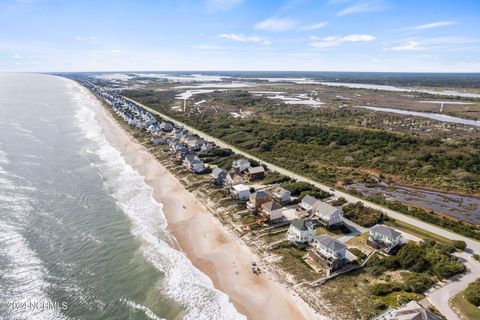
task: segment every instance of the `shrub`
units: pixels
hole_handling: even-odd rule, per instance
[[[348,250],[357,257],[361,260],[365,259],[368,256],[365,254],[360,250],[356,248],[349,248]]]
[[[337,199],[333,201],[332,200],[332,205],[335,206],[341,206],[348,202],[347,201],[344,197],[341,197]]]
[[[464,295],[465,299],[477,307],[480,306],[480,278],[469,284],[467,288],[464,292]]]
[[[344,215],[347,218],[360,225],[364,227],[370,227],[374,225],[382,222],[386,220],[385,215],[380,211],[370,208],[364,206],[362,202],[358,202],[356,203],[347,205],[343,207]]]
[[[424,274],[412,273],[408,273],[404,275],[404,281],[403,286],[405,291],[410,292],[421,293],[429,289],[434,283],[434,282],[431,277],[431,276]]]
[[[454,240],[453,242],[453,246],[457,249],[463,251],[466,249],[466,245],[465,241],[459,240]]]
[[[398,283],[394,282],[395,283],[383,283],[371,285],[369,289],[371,294],[373,295],[380,296],[384,296],[396,291],[401,291],[402,289],[402,285]]]

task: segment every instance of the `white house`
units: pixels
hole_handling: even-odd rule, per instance
[[[400,243],[401,239],[401,234],[397,231],[393,229],[386,226],[378,224],[370,228],[367,243],[371,246],[377,249],[383,249],[387,252],[389,252],[396,246]]]
[[[332,206],[330,204],[323,202],[319,201],[314,204],[313,211],[316,217],[318,217],[319,221],[323,226],[327,228],[339,225],[343,223],[343,214],[342,210]]]
[[[284,204],[291,202],[291,192],[280,186],[276,186],[272,191],[272,197],[281,203]]]
[[[243,172],[248,169],[251,165],[249,161],[246,159],[241,159],[233,161],[232,168],[235,173],[239,174]]]
[[[293,220],[287,232],[286,239],[289,241],[297,243],[308,243],[314,240],[315,232],[314,226],[312,220],[308,219],[297,219]]]
[[[248,200],[250,196],[250,187],[244,184],[239,184],[232,186],[230,189],[230,191],[235,198],[239,200],[244,201]]]

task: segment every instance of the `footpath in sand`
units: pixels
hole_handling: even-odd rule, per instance
[[[234,235],[227,232],[225,228],[192,193],[187,190],[162,164],[119,125],[109,112],[100,107],[95,111],[99,122],[102,127],[107,138],[122,154],[129,164],[145,177],[145,182],[153,188],[154,196],[157,201],[163,204],[164,213],[168,223],[167,229],[176,239],[180,248],[192,262],[194,266],[211,278],[216,288],[226,293],[239,312],[245,315],[250,319],[328,319],[328,317],[319,315],[291,290],[287,288],[275,280],[273,274],[267,271],[258,276],[252,273],[250,262],[262,263],[252,250]]]

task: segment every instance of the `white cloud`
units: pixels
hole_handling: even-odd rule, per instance
[[[199,44],[201,45],[192,45],[192,48],[198,50],[218,50],[222,48],[220,46],[210,45],[203,45]]]
[[[19,60],[20,59],[24,59],[22,58],[24,57],[19,54],[13,54],[11,57],[11,59]]]
[[[241,4],[245,0],[206,0],[206,5],[209,11],[221,11],[228,10]]]
[[[242,34],[238,34],[231,33],[227,34],[220,34],[219,36],[223,39],[239,42],[247,42],[258,43],[262,44],[267,45],[271,44],[271,42],[260,37],[256,36],[247,36]]]
[[[319,23],[308,25],[303,26],[299,29],[304,30],[316,30],[324,27],[329,23],[325,22],[321,22]]]
[[[356,13],[360,13],[375,12],[380,11],[386,8],[386,6],[379,0],[372,0],[374,1],[363,2],[355,4],[346,8],[342,10],[337,13],[337,16],[342,16]]]
[[[403,28],[400,30],[421,30],[448,26],[456,24],[456,22],[454,21],[436,21],[438,22],[434,22],[420,25],[409,27]]]
[[[383,49],[386,51],[415,51],[424,50],[425,48],[419,42],[415,41],[408,41],[404,43],[397,46],[392,47]]]
[[[76,37],[75,35],[75,39],[79,41],[82,41],[83,39],[83,38],[77,35]]]
[[[372,41],[376,39],[375,36],[362,34],[359,35],[355,34],[347,35],[342,37],[336,36],[332,36],[321,38],[313,36],[309,38],[315,42],[310,42],[310,46],[317,48],[333,47],[339,45],[343,43],[354,42],[368,42]]]
[[[258,23],[253,26],[257,29],[262,30],[266,30],[279,32],[280,31],[285,31],[293,28],[296,26],[296,22],[293,20],[289,18],[269,18]]]

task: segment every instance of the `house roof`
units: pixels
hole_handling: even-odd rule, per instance
[[[320,212],[322,216],[331,216],[339,210],[339,209],[336,208],[327,203],[321,201],[317,201],[314,205],[314,211],[316,212]]]
[[[313,224],[311,220],[309,219],[296,219],[292,221],[291,225],[297,229],[303,231],[305,231],[309,229]]]
[[[389,227],[382,225],[377,224],[370,229],[370,231],[378,233],[383,235],[391,239],[395,239],[399,237],[401,234],[397,231]]]
[[[243,165],[247,165],[250,166],[250,162],[246,159],[241,159],[233,161],[233,166],[235,167],[239,167]]]
[[[302,198],[302,203],[304,203],[310,206],[312,206],[318,201],[315,197],[308,195],[307,195]]]
[[[280,186],[278,186],[273,189],[273,193],[283,194],[285,193],[287,193],[290,192],[286,189]]]
[[[211,174],[213,177],[217,177],[221,174],[225,173],[225,174],[227,173],[225,169],[223,168],[217,167],[213,169],[212,170]]]
[[[262,203],[262,208],[266,210],[271,211],[277,210],[282,208],[283,207],[276,202],[274,201],[270,201],[263,204]]]
[[[319,243],[321,245],[325,247],[334,251],[338,251],[341,250],[346,249],[346,246],[334,238],[330,236],[326,235],[322,235],[318,237],[315,237],[315,241]]]
[[[269,194],[265,191],[258,191],[254,193],[250,196],[253,197],[255,199],[257,199],[265,197],[269,197]]]
[[[203,163],[203,161],[202,161],[194,154],[190,154],[185,157],[186,158],[184,159],[192,164]]]
[[[227,176],[232,180],[242,180],[243,182],[243,178],[241,176],[234,172],[228,172]]]
[[[261,173],[265,172],[265,170],[263,166],[259,166],[255,167],[250,167],[248,170],[249,173],[252,174],[257,173]]]
[[[239,184],[237,185],[236,185],[232,187],[235,191],[239,192],[241,191],[250,190],[250,187],[244,184]]]
[[[410,301],[410,302],[394,311],[394,315],[392,319],[395,320],[440,320],[441,318],[437,316],[425,308],[415,301]]]

